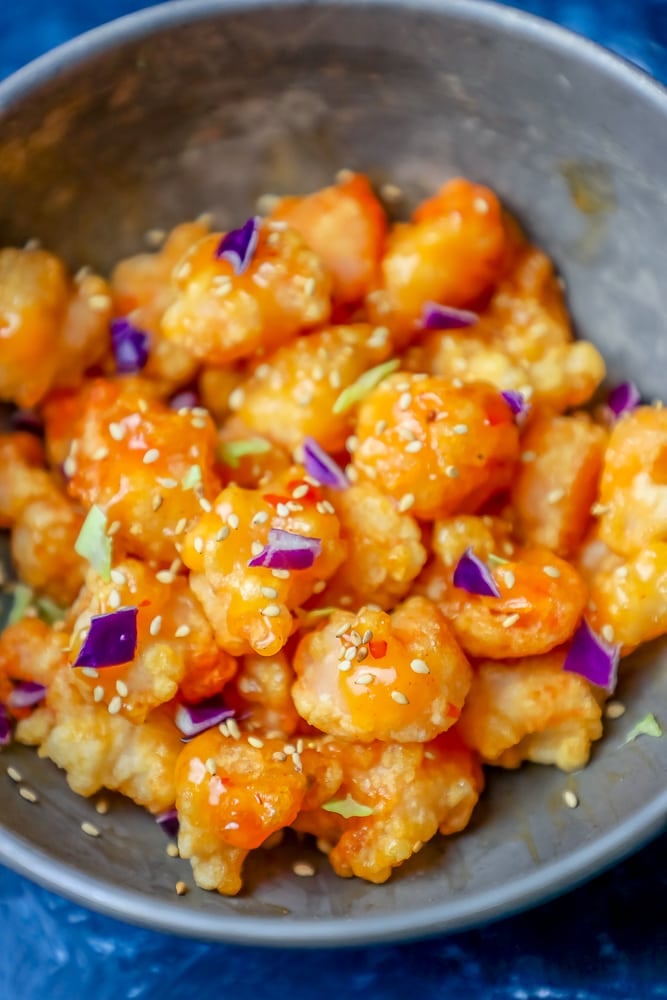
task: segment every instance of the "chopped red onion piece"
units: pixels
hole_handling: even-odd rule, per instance
[[[134,325],[126,316],[111,321],[111,341],[117,372],[121,374],[135,374],[144,368],[148,360],[150,339],[148,334]]]
[[[257,245],[259,232],[260,216],[254,216],[247,220],[240,228],[231,231],[223,236],[215,252],[215,257],[220,260],[224,259],[230,262],[236,275],[244,273],[251,261]]]
[[[473,312],[442,305],[428,300],[424,305],[422,311],[422,327],[427,330],[462,329],[476,324],[479,320],[479,316]]]
[[[12,708],[25,708],[34,706],[43,700],[46,694],[46,688],[44,685],[30,681],[26,681],[16,684],[7,699],[7,704]]]
[[[521,392],[514,390],[507,390],[500,393],[502,397],[508,405],[518,422],[524,419],[530,409],[530,405],[526,400],[524,396]]]
[[[12,412],[9,419],[10,426],[12,430],[29,432],[38,436],[42,436],[44,432],[44,424],[40,415],[33,409],[17,409]]]
[[[182,734],[188,738],[194,737],[234,716],[235,712],[216,699],[193,705],[180,705],[175,714],[175,724]]]
[[[0,747],[9,745],[11,742],[11,723],[9,715],[4,705],[0,702]]]
[[[175,837],[179,831],[179,823],[178,814],[176,808],[171,808],[155,815],[155,820],[169,837]]]
[[[470,546],[460,558],[454,572],[453,579],[454,585],[473,595],[500,597],[500,591],[488,567],[474,553]]]
[[[631,381],[627,381],[616,386],[610,390],[607,400],[607,406],[617,420],[623,414],[631,412],[639,406],[641,399],[639,392],[635,384]]]
[[[607,644],[592,629],[584,618],[574,635],[563,666],[564,671],[578,673],[590,682],[612,693],[616,687],[618,663],[620,656],[620,646]]]
[[[349,485],[349,481],[340,467],[321,447],[312,437],[305,437],[303,444],[303,463],[307,473],[322,485],[337,489],[346,489]]]
[[[137,607],[126,607],[113,612],[92,617],[88,633],[73,666],[99,668],[123,664],[131,661],[135,655],[137,643]]]
[[[262,551],[248,562],[249,567],[263,567],[279,569],[298,570],[308,569],[312,566],[316,558],[321,552],[322,544],[320,539],[306,536],[280,529],[270,529],[268,539],[268,543]]]
[[[183,408],[192,409],[200,405],[200,400],[198,395],[193,389],[185,389],[172,396],[169,401],[169,407],[174,410],[179,410]]]

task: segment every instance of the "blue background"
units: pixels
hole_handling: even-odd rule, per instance
[[[154,997],[166,1000],[193,995],[229,995],[230,1000],[365,998],[369,1000],[391,1000],[412,994],[420,1000],[635,1000],[667,999],[667,837],[663,837],[623,864],[569,895],[530,912],[471,932],[398,946],[381,946],[345,951],[284,952],[197,943],[133,928],[68,903],[0,867],[0,1000],[72,1000],[85,996],[93,1000]],[[528,0],[519,6],[557,21],[612,48],[667,83],[667,0]],[[42,0],[0,0],[0,78],[5,76],[42,52],[89,28],[151,4],[128,0],[58,0],[54,5]]]

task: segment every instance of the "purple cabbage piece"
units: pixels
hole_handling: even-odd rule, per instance
[[[593,630],[584,618],[574,635],[563,666],[564,671],[577,673],[584,677],[591,683],[603,688],[611,693],[616,687],[618,663],[620,656],[620,646],[607,644]]]
[[[489,569],[473,552],[472,548],[468,548],[460,558],[454,572],[453,579],[454,585],[473,595],[500,597],[500,591]]]
[[[192,738],[234,716],[235,711],[227,707],[218,698],[193,705],[180,705],[175,714],[175,725],[186,738]]]
[[[36,682],[28,681],[16,683],[7,700],[8,705],[13,708],[24,708],[31,707],[43,701],[46,694],[46,687]]]
[[[322,485],[337,489],[346,489],[349,485],[349,481],[340,467],[321,447],[312,437],[305,437],[303,444],[303,463],[308,475]]]
[[[501,392],[502,397],[508,405],[518,422],[524,419],[530,409],[530,405],[526,400],[524,396],[521,392],[514,390],[506,390]]]
[[[169,837],[176,837],[179,831],[179,825],[178,814],[176,808],[171,808],[155,815],[155,821]]]
[[[620,418],[623,414],[631,412],[639,406],[641,399],[639,392],[635,384],[631,381],[627,381],[617,385],[610,390],[607,400],[607,406],[616,419]]]
[[[113,612],[92,617],[88,633],[73,666],[80,667],[102,668],[130,662],[134,658],[137,644],[137,607],[126,607]]]
[[[422,328],[428,330],[442,330],[466,328],[476,324],[479,320],[479,316],[473,312],[439,304],[429,301],[424,304],[422,311]]]
[[[11,721],[8,713],[4,705],[0,702],[0,747],[9,745],[12,739],[11,732]]]
[[[223,236],[215,252],[215,257],[220,260],[226,260],[231,264],[236,275],[244,273],[252,260],[258,241],[260,221],[259,215],[249,218],[240,228],[231,231]]]
[[[142,370],[146,365],[149,354],[150,339],[148,334],[134,325],[126,316],[111,321],[111,343],[116,365],[116,369],[119,374],[133,374]]]
[[[321,551],[322,544],[320,539],[309,537],[279,529],[270,529],[268,539],[268,543],[262,551],[248,562],[248,566],[293,570],[301,570],[310,568]]]

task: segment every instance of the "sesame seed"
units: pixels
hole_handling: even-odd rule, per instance
[[[191,426],[195,429],[205,429],[207,426],[207,420],[202,418],[196,417],[191,420]]]
[[[304,497],[308,494],[310,487],[306,483],[298,485],[293,491],[292,496],[296,499],[300,499]]]
[[[514,625],[518,621],[520,617],[519,613],[515,613],[506,616],[503,620],[501,624],[503,628],[507,629]]]
[[[606,642],[611,643],[614,641],[614,631],[613,627],[609,624],[605,624],[601,629],[601,636]]]
[[[263,551],[264,547],[261,542],[256,540],[251,543],[251,555],[254,557],[259,555]]]
[[[118,532],[121,527],[121,522],[118,520],[114,520],[109,526],[107,530],[107,535],[112,536]]]
[[[171,858],[175,858],[179,856],[179,851],[177,845],[174,843],[169,843],[165,849],[166,854]]]
[[[205,761],[205,767],[208,773],[212,775],[215,775],[217,771],[217,764],[214,758],[210,757]]]
[[[117,695],[111,699],[108,706],[108,710],[109,714],[113,715],[117,714],[121,711],[122,705],[122,699]]]
[[[591,510],[591,515],[596,517],[605,515],[611,509],[609,505],[607,505],[597,502],[592,505]]]
[[[38,803],[38,798],[35,792],[24,786],[19,787],[19,794],[23,799],[32,804]]]
[[[268,521],[269,517],[268,513],[265,511],[260,511],[255,514],[251,520],[251,525],[254,526],[262,525]]]
[[[417,453],[421,451],[423,447],[422,442],[418,440],[414,440],[405,445],[405,452],[410,453]]]
[[[510,570],[504,569],[500,572],[503,579],[504,579],[505,585],[508,589],[512,589],[514,586],[516,581],[515,574]]]
[[[296,747],[289,743],[285,743],[283,749],[286,755],[293,755],[296,751]]]
[[[159,459],[160,455],[159,450],[155,448],[151,448],[146,451],[143,456],[142,460],[144,464],[153,464]]]
[[[311,863],[304,861],[295,861],[292,868],[294,874],[299,877],[311,877],[315,875],[316,871],[314,867]]]
[[[290,571],[286,569],[275,568],[271,570],[272,576],[277,579],[285,580],[290,578]]]
[[[370,642],[373,637],[373,633],[371,629],[367,629],[362,636],[362,643],[366,644]]]
[[[300,753],[296,752],[291,755],[292,757],[292,761],[294,768],[297,772],[301,773],[303,769],[301,759],[299,754]]]
[[[556,488],[548,493],[546,497],[548,504],[555,504],[559,502],[564,498],[565,494],[565,490],[562,488]]]
[[[398,704],[405,705],[409,705],[409,700],[405,694],[397,690],[391,691],[391,697],[394,702]]]
[[[123,585],[127,583],[127,578],[125,574],[121,571],[117,569],[113,568],[110,571],[110,577],[112,582],[118,585]]]
[[[313,587],[313,594],[317,595],[322,593],[326,588],[326,581],[320,580],[315,583]]]
[[[352,661],[345,659],[338,662],[338,670],[341,672],[347,672],[352,669]]]
[[[378,436],[382,434],[386,430],[387,426],[387,421],[383,419],[378,421],[375,426],[375,434]]]
[[[204,547],[204,539],[200,536],[195,536],[193,542],[193,546],[196,552],[199,554],[203,553]]]
[[[177,480],[173,478],[169,477],[156,477],[157,484],[163,488],[167,489],[171,489],[176,488],[179,484]]]
[[[261,594],[266,598],[272,600],[278,598],[278,591],[275,587],[261,586]]]
[[[98,703],[102,701],[104,697],[104,688],[100,685],[96,685],[93,691],[93,698],[94,702]]]
[[[153,497],[151,505],[153,512],[157,512],[163,504],[164,499],[159,493]]]
[[[283,762],[287,759],[287,755],[282,751],[276,751],[272,753],[272,760],[279,762]]]
[[[278,617],[280,614],[280,607],[276,604],[270,604],[261,609],[260,613],[266,617]]]
[[[174,579],[174,575],[168,570],[161,570],[156,573],[156,580],[160,583],[165,584],[169,584],[173,583]]]
[[[174,634],[176,638],[184,638],[190,635],[191,630],[188,625],[182,624],[176,629]]]
[[[233,717],[226,720],[229,733],[232,738],[236,740],[240,739],[240,730],[236,721]]]
[[[458,435],[463,435],[467,434],[469,429],[467,424],[461,423],[453,426],[453,432]]]
[[[121,441],[125,437],[126,429],[125,425],[115,422],[111,422],[108,427],[109,433],[112,438],[116,441]]]
[[[72,455],[68,455],[63,464],[63,470],[65,474],[68,478],[72,478],[75,474],[77,469],[77,465],[76,460]]]
[[[230,533],[230,529],[228,525],[223,525],[216,534],[215,539],[218,542],[224,541],[229,537]]]
[[[109,456],[109,450],[106,446],[101,446],[95,450],[92,454],[92,459],[96,461],[101,461]]]
[[[81,667],[81,674],[84,676],[95,679],[99,678],[99,673],[97,669],[92,667]],[[85,638],[84,637],[83,629],[81,633],[81,639]],[[89,630],[86,629],[86,635]]]
[[[329,373],[329,377],[328,379],[330,387],[334,389],[340,389],[342,382],[340,372],[334,370]]]
[[[568,808],[573,809],[577,807],[579,803],[579,800],[576,794],[570,789],[564,790],[562,795],[564,803]]]
[[[410,666],[412,671],[417,674],[429,674],[430,672],[429,668],[427,664],[424,660],[419,658],[411,659]]]
[[[412,402],[412,394],[408,391],[401,393],[398,401],[398,405],[399,409],[403,411],[407,410],[410,406]]]
[[[248,741],[249,745],[257,749],[261,749],[264,745],[263,741],[259,738],[254,736],[249,736]]]
[[[356,657],[356,646],[352,646],[345,650],[344,659],[348,661],[353,661]]]
[[[232,530],[236,530],[239,528],[240,522],[238,515],[233,512],[228,515],[227,520],[228,525]]]
[[[374,675],[370,673],[362,673],[355,678],[354,683],[360,685],[366,686],[371,684],[374,680]]]
[[[96,812],[100,815],[106,815],[109,810],[109,802],[104,798],[100,798],[95,805]]]
[[[460,472],[455,466],[450,465],[445,468],[445,473],[447,477],[452,479],[459,478]]]
[[[284,503],[277,503],[276,507],[276,511],[279,517],[288,517],[290,512],[288,506]]]
[[[357,483],[359,476],[358,470],[352,465],[348,464],[344,470],[346,475],[348,479],[351,483]],[[371,468],[366,470],[366,474],[370,477],[375,478],[375,470]]]
[[[398,510],[401,512],[405,512],[411,508],[414,504],[415,500],[414,494],[410,493],[405,493],[401,498],[398,503]]]
[[[116,680],[116,690],[119,695],[124,698],[128,696],[129,690],[127,685],[122,679]]]
[[[521,453],[521,461],[527,464],[535,461],[537,456],[535,452],[531,450],[527,450]]]
[[[359,646],[362,644],[362,640],[361,636],[357,630],[353,628],[349,635],[349,639],[355,646]]]
[[[549,565],[543,567],[544,574],[554,579],[560,578],[560,570],[556,567]]]
[[[12,766],[8,766],[6,769],[6,773],[12,781],[16,783],[20,783],[23,779],[21,774],[16,768]]]
[[[228,405],[231,410],[237,410],[242,406],[245,400],[245,393],[242,387],[236,387],[230,394],[228,398]]]
[[[142,534],[142,526],[138,523],[133,523],[129,529],[129,533],[133,536],[138,536]]]
[[[610,719],[616,719],[625,714],[626,706],[622,703],[618,701],[610,701],[605,708],[605,716]]]
[[[81,829],[86,835],[91,837],[96,838],[100,836],[100,832],[98,828],[93,824],[87,821],[83,821],[81,824]]]
[[[120,607],[121,601],[121,595],[117,589],[113,588],[109,593],[108,598],[108,604],[112,609],[116,609]]]
[[[188,888],[187,884],[183,881],[180,880],[176,883],[175,888],[176,893],[178,896],[182,896],[188,893]]]

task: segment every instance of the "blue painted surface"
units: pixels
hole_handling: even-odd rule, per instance
[[[233,1000],[312,1000],[355,1000],[394,1000],[411,994],[420,1000],[657,1000],[667,996],[667,837],[663,837],[629,860],[575,892],[535,910],[476,931],[399,946],[365,948],[344,952],[279,952],[191,942],[133,928],[71,904],[0,867],[0,1000],[133,1000],[226,996]],[[526,0],[515,5],[550,18],[591,37],[641,65],[667,84],[667,0]],[[53,5],[41,0],[4,1],[0,8],[0,76],[5,76],[39,54],[89,28],[149,4],[134,0],[59,0]]]

